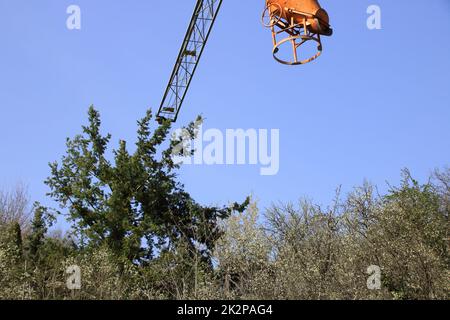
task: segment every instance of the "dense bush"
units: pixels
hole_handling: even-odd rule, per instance
[[[144,263],[134,263],[116,255],[107,245],[81,247],[75,241],[62,237],[50,236],[46,231],[52,220],[38,205],[28,233],[21,231],[20,224],[9,222],[0,226],[0,299],[7,299],[411,299],[448,299],[449,285],[448,217],[449,209],[449,170],[423,185],[419,184],[405,170],[403,183],[382,196],[376,194],[374,187],[366,183],[342,199],[338,198],[329,208],[324,209],[307,201],[301,201],[297,207],[291,204],[271,206],[261,218],[255,202],[244,212],[235,214],[218,224],[223,233],[212,251],[212,264],[207,263],[192,245],[181,242],[172,250],[163,251],[153,259]],[[72,265],[80,266],[82,273],[82,289],[71,291],[66,288],[66,268]],[[368,267],[373,265],[381,268],[381,290],[368,290]]]
[[[157,149],[164,142],[169,128],[167,123],[150,134],[150,113],[139,123],[138,140],[135,153],[129,154],[124,141],[114,153],[114,161],[107,160],[106,152],[110,137],[100,135],[100,116],[92,107],[89,112],[89,125],[83,128],[83,134],[67,142],[68,150],[61,163],[51,163],[51,175],[47,182],[51,189],[51,195],[68,213],[74,228],[65,235],[57,234],[52,228],[57,213],[36,203],[29,211],[28,200],[23,188],[11,193],[0,193],[0,299],[449,299],[449,253],[450,169],[435,173],[426,184],[419,184],[406,169],[400,186],[390,188],[386,195],[379,195],[374,187],[367,182],[343,197],[339,191],[330,207],[324,208],[309,201],[274,205],[260,214],[255,202],[221,208],[202,206],[195,202],[176,179],[177,166],[170,158],[172,145],[157,156]],[[81,288],[72,290],[67,287],[68,271],[74,265],[81,271]],[[381,273],[379,287],[367,285],[378,283],[373,271]],[[186,129],[193,134],[195,130],[192,124]]]
[[[258,225],[251,210],[237,222],[232,219],[227,221],[227,231],[217,250],[219,260],[218,271],[232,274],[233,284],[232,297],[246,299],[258,298],[267,299],[447,299],[449,290],[448,216],[449,212],[449,170],[442,174],[436,173],[434,181],[421,185],[411,177],[408,171],[404,171],[404,178],[400,187],[391,189],[387,195],[381,196],[375,194],[375,188],[367,183],[356,189],[343,200],[338,197],[333,205],[326,210],[302,200],[298,208],[290,204],[273,206],[267,210],[265,225]],[[368,269],[371,265],[381,268],[381,290],[370,290],[366,284],[369,278]]]

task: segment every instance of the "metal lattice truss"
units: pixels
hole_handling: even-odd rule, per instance
[[[168,86],[166,90],[159,110],[157,116],[158,122],[166,119],[175,122],[178,116],[180,109],[185,97],[211,31],[222,3],[222,0],[198,0],[194,12],[174,68]]]

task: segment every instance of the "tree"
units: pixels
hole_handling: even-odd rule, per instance
[[[269,286],[267,283],[271,281],[271,265],[269,259],[272,249],[271,244],[271,237],[267,235],[263,228],[258,222],[260,217],[256,202],[252,202],[246,211],[242,213],[233,214],[230,218],[223,222],[224,235],[217,243],[214,254],[218,266],[220,283],[223,287],[223,291],[226,298],[257,299],[263,295],[267,296],[266,291]]]
[[[222,208],[201,206],[184,190],[184,186],[177,181],[176,170],[180,167],[172,159],[175,148],[180,141],[172,141],[167,148],[162,150],[162,145],[167,139],[171,123],[166,121],[152,133],[150,129],[151,111],[138,123],[136,149],[134,153],[128,152],[126,141],[121,141],[118,149],[113,151],[109,158],[107,153],[111,135],[102,135],[100,131],[101,123],[99,112],[90,106],[88,126],[83,126],[83,134],[78,135],[73,139],[67,139],[67,154],[62,158],[61,165],[56,162],[50,164],[51,175],[45,182],[51,189],[50,196],[60,203],[61,207],[69,209],[69,218],[73,223],[77,234],[81,237],[86,238],[90,246],[107,245],[117,257],[140,263],[152,260],[158,252],[174,249],[181,240],[191,248],[190,252],[195,250],[208,260],[214,243],[220,236],[221,232],[217,225],[218,219],[225,219],[235,210],[243,210],[247,203]],[[193,138],[196,130],[195,124],[191,123],[185,129]]]
[[[31,222],[31,231],[28,240],[27,248],[28,250],[28,257],[30,261],[34,264],[38,263],[39,257],[39,251],[44,244],[45,238],[48,228],[52,226],[54,221],[54,217],[49,213],[48,209],[42,206],[38,203],[34,203],[34,216]]]
[[[372,227],[373,231],[370,240],[373,245],[379,248],[378,253],[384,275],[384,284],[396,299],[430,299],[445,298],[448,294],[448,264],[449,260],[448,243],[448,206],[443,205],[445,200],[432,183],[421,184],[413,178],[408,170],[403,170],[403,182],[400,187],[392,187],[388,195],[382,198],[382,210],[377,217],[377,223]],[[443,179],[439,182],[448,184],[448,180]]]
[[[18,222],[13,222],[8,225],[0,226],[0,299],[6,299],[17,298],[22,295],[21,291],[23,267],[22,240],[21,229]]]
[[[11,223],[19,223],[22,231],[27,231],[29,224],[29,201],[27,192],[27,188],[23,184],[18,184],[14,190],[10,191],[0,191],[0,225],[7,225]]]

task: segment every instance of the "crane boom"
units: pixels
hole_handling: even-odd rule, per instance
[[[195,72],[222,3],[222,0],[197,0],[194,12],[185,37],[183,42],[174,68],[159,109],[157,116],[157,121],[168,120],[176,122],[181,107]]]

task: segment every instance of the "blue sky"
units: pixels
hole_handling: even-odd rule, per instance
[[[450,58],[450,2],[445,0],[420,1],[416,0],[322,0],[321,4],[328,10],[335,33],[332,38],[324,38],[324,56],[307,66],[286,67],[272,60],[270,33],[259,24],[263,0],[242,1],[225,0],[223,6],[177,124],[185,124],[201,113],[207,118],[205,128],[280,129],[280,174],[270,177],[259,176],[259,166],[189,166],[182,169],[180,178],[194,197],[204,204],[223,204],[253,194],[264,208],[274,201],[295,201],[304,195],[326,205],[332,198],[338,184],[347,192],[367,178],[385,191],[387,182],[398,183],[401,169],[408,166],[418,179],[425,179],[434,168],[448,166],[450,157]],[[196,1],[102,0],[0,0],[0,134],[2,143],[0,151],[0,187],[9,188],[19,181],[28,185],[32,199],[52,204],[45,195],[48,190],[43,181],[49,174],[47,163],[61,158],[65,150],[65,138],[75,136],[85,122],[88,106],[93,104],[102,112],[104,130],[113,134],[114,147],[119,139],[134,141],[137,121],[148,107],[158,107]],[[82,15],[82,30],[72,32],[66,28],[66,8],[72,4],[80,5]],[[366,9],[373,3],[382,8],[382,30],[368,30]]]

